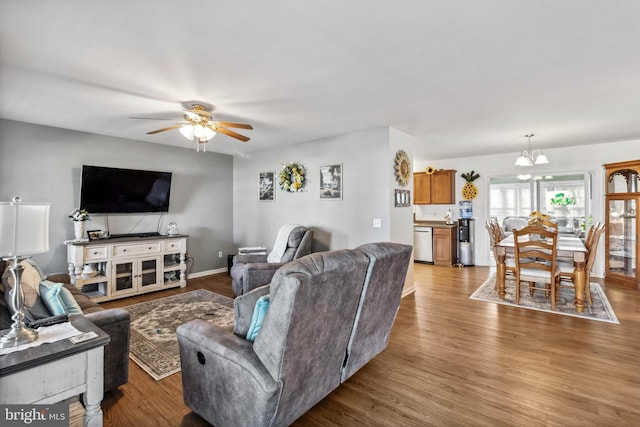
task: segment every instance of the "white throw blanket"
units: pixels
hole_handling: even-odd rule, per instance
[[[292,230],[299,226],[299,224],[285,224],[279,229],[273,249],[269,254],[267,258],[267,263],[276,263],[280,262],[287,248],[288,238]]]

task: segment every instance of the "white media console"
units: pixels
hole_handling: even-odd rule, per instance
[[[71,280],[74,285],[93,300],[99,302],[160,290],[186,286],[186,243],[187,235],[179,235],[167,236],[160,235],[140,237],[113,237],[108,239],[91,241],[67,241],[67,258]]]

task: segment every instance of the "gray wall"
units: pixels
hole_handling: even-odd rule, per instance
[[[50,253],[34,256],[46,272],[63,271],[67,270],[65,240],[73,238],[73,227],[67,216],[70,211],[79,205],[80,173],[83,164],[173,172],[169,213],[165,214],[146,214],[108,215],[111,234],[156,231],[160,219],[163,225],[160,232],[165,233],[168,222],[177,221],[180,233],[188,235],[188,253],[195,259],[190,273],[204,272],[226,267],[226,254],[234,252],[233,235],[233,160],[231,156],[213,153],[197,153],[194,149],[173,147],[5,120],[0,120],[0,200],[7,201],[17,194],[25,201],[51,202],[50,235]],[[105,215],[93,215],[86,229],[105,229]],[[225,254],[222,258],[218,257],[219,250]]]
[[[299,223],[315,229],[314,251],[355,247],[363,243],[377,241],[393,241],[412,244],[412,208],[394,208],[392,195],[395,182],[393,178],[393,160],[396,148],[390,145],[390,128],[385,127],[348,134],[276,149],[262,151],[243,158],[239,157],[234,158],[234,236],[237,244],[250,246],[263,245],[271,249],[279,227],[286,223]],[[307,185],[305,191],[298,193],[284,193],[277,184],[275,202],[258,201],[258,176],[261,171],[274,171],[277,175],[283,163],[300,162],[307,167]],[[319,195],[319,166],[339,163],[343,165],[343,200],[320,200]],[[381,218],[382,228],[373,228],[373,218]],[[397,142],[407,142],[407,137],[397,133]],[[404,215],[396,216],[392,209],[402,210]],[[403,233],[391,232],[403,228]],[[411,149],[404,149],[411,155]]]

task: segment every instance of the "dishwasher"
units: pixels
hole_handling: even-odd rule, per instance
[[[413,241],[414,239],[414,262],[433,263],[432,234],[432,227],[420,226],[414,226]]]

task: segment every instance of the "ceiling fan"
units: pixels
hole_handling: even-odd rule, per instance
[[[184,120],[178,120],[176,124],[163,128],[147,132],[147,134],[155,134],[171,130],[178,129],[184,137],[190,140],[195,140],[197,144],[197,150],[200,151],[201,145],[204,152],[204,144],[214,137],[217,133],[221,133],[244,142],[248,142],[250,138],[229,129],[227,128],[238,128],[252,130],[253,126],[246,124],[218,121],[213,120],[211,111],[207,111],[203,104],[192,104],[191,109],[183,110],[183,114]],[[173,119],[166,119],[135,117],[130,117],[133,119],[168,120],[175,120]]]

